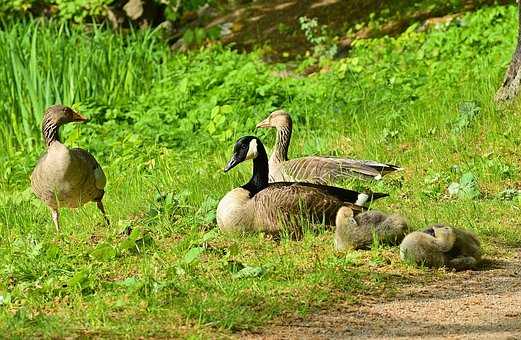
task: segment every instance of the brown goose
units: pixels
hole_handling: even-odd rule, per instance
[[[292,121],[290,115],[281,109],[273,112],[264,120],[257,124],[256,128],[276,128],[277,133],[275,146],[269,160],[270,182],[285,181],[302,181],[321,184],[325,184],[348,177],[359,177],[365,179],[380,179],[383,175],[402,169],[395,165],[376,162],[368,160],[358,160],[328,156],[311,156],[288,160],[288,151],[292,130]]]
[[[227,193],[218,204],[217,213],[217,222],[222,231],[262,231],[273,234],[280,232],[284,227],[288,227],[290,232],[299,232],[299,223],[301,217],[313,223],[323,223],[331,226],[335,224],[335,219],[338,209],[343,206],[348,206],[356,212],[361,212],[365,203],[369,200],[373,200],[389,195],[378,193],[367,194],[335,187],[307,183],[289,182],[268,183],[269,172],[267,155],[264,146],[258,138],[251,136],[239,138],[234,147],[233,156],[223,171],[226,172],[245,160],[253,159],[253,175],[248,183]]]
[[[53,221],[59,231],[59,208],[75,208],[80,207],[86,203],[92,201],[96,202],[99,209],[102,213],[107,224],[109,223],[102,201],[106,179],[105,175],[101,167],[95,159],[88,151],[78,148],[70,149],[60,142],[59,135],[59,129],[61,125],[71,122],[85,122],[87,118],[65,106],[57,105],[48,108],[44,114],[42,126],[43,137],[47,147],[47,151],[39,160],[31,176],[31,184],[33,192],[51,209]]]

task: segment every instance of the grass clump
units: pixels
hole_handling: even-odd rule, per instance
[[[169,55],[169,49],[161,44],[153,31],[132,31],[125,35],[116,35],[100,26],[91,25],[88,30],[63,23],[40,21],[28,21],[3,24],[7,27],[0,32],[0,60],[5,67],[0,76],[0,106],[3,113],[0,117],[1,144],[6,152],[20,147],[31,150],[36,146],[41,147],[39,135],[41,117],[45,108],[56,102],[71,104],[85,101],[106,107],[127,105],[149,89],[149,84],[159,79],[165,71],[164,62]]]

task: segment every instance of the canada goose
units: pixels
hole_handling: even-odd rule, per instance
[[[457,228],[446,226],[442,224],[436,224],[423,231],[416,231],[409,234],[404,238],[400,246],[400,256],[403,261],[430,267],[437,267],[448,266],[459,270],[473,268],[481,259],[481,255],[480,242],[476,235],[469,231]]]
[[[354,216],[353,211],[348,207],[341,207],[338,212],[336,217],[335,248],[338,250],[343,250],[347,248],[354,249],[366,249],[370,247],[375,236],[379,241],[385,244],[394,245],[399,243],[404,237],[407,232],[408,226],[407,222],[402,216],[394,214],[392,215],[387,215],[379,211],[367,211]]]
[[[348,177],[359,177],[365,179],[380,179],[383,175],[402,169],[395,165],[376,162],[368,160],[358,160],[329,156],[312,156],[304,157],[288,160],[288,150],[292,132],[292,120],[289,114],[282,110],[272,112],[266,119],[257,124],[256,128],[276,128],[277,132],[276,141],[273,151],[269,159],[270,182],[283,181],[303,181],[321,184],[325,184]]]
[[[105,175],[101,167],[95,159],[88,151],[78,148],[70,149],[60,142],[59,135],[59,129],[61,125],[71,122],[85,122],[87,118],[68,107],[60,105],[55,105],[48,108],[43,116],[42,129],[43,137],[46,144],[47,151],[39,160],[31,176],[31,184],[33,192],[51,209],[53,221],[59,231],[59,209],[64,207],[69,208],[77,208],[90,201],[96,202],[99,209],[102,213],[107,224],[109,223],[102,201],[106,179]]]
[[[306,183],[296,183],[281,182],[268,184],[269,171],[267,154],[262,143],[258,138],[251,136],[239,138],[234,147],[233,156],[223,171],[226,172],[245,160],[253,160],[253,175],[248,183],[227,193],[218,204],[217,213],[217,222],[222,231],[264,231],[268,233],[278,233],[283,225],[289,226],[292,231],[298,230],[296,219],[301,216],[312,222],[323,222],[327,225],[334,225],[337,210],[343,206],[349,206],[357,212],[363,211],[363,206],[368,200],[372,200],[389,195],[378,193],[367,194],[335,187]]]

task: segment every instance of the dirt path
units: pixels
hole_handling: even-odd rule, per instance
[[[306,319],[290,321],[269,326],[264,333],[247,336],[251,338],[263,338],[268,339],[291,338],[412,338],[489,339],[521,339],[521,250],[512,260],[492,262],[487,270],[451,273],[447,279],[427,284],[421,284],[405,287],[391,299],[364,302],[358,305],[339,305],[332,309],[318,313]]]

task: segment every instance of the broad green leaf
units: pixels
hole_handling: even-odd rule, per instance
[[[264,271],[262,267],[255,267],[247,266],[245,267],[234,274],[231,276],[235,279],[239,279],[253,277],[257,277],[263,274]]]
[[[107,261],[112,259],[116,257],[117,253],[117,250],[111,245],[107,243],[102,243],[97,245],[95,249],[89,254],[96,259],[103,261]]]
[[[201,240],[201,242],[206,242],[210,241],[214,239],[218,236],[219,232],[220,231],[216,228],[215,228],[204,234]]]
[[[195,248],[191,248],[185,255],[183,259],[183,262],[186,264],[190,264],[200,257],[200,255],[204,252],[204,248],[202,247],[193,247]]]

